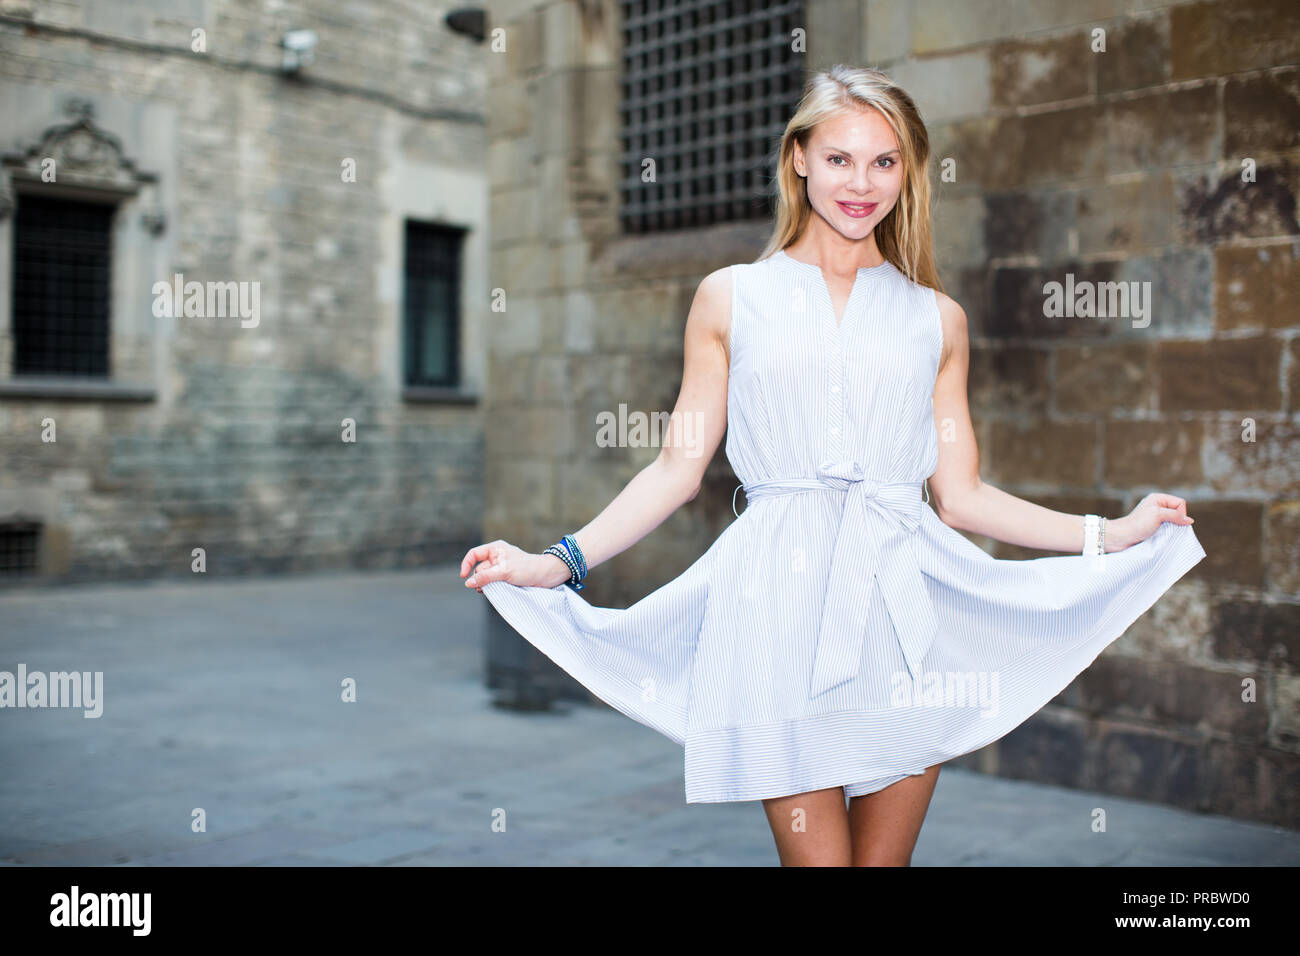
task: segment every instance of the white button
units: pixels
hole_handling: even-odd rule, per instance
[[[841,388],[837,385],[833,386],[831,390],[833,394],[838,394]]]
[[[838,435],[839,431],[838,427],[832,427],[829,432],[833,435]]]

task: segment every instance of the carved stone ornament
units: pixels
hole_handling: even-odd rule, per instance
[[[39,143],[26,151],[5,156],[3,162],[11,176],[29,181],[52,182],[64,185],[129,194],[135,193],[142,185],[156,181],[156,175],[138,170],[132,161],[126,158],[117,139],[95,125],[91,117],[83,115],[81,119],[68,124],[52,127],[45,131]]]

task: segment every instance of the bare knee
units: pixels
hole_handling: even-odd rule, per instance
[[[857,866],[911,867],[911,854],[901,857],[895,854],[873,854],[869,852],[863,857],[854,859],[851,865]]]

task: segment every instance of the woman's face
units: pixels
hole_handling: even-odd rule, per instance
[[[903,182],[902,156],[896,137],[882,114],[873,109],[853,109],[823,122],[814,128],[806,152],[796,143],[793,159],[796,171],[806,178],[807,194],[812,207],[830,227],[850,240],[865,239],[896,204]]]

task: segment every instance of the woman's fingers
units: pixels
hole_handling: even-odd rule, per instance
[[[469,550],[463,559],[460,568],[460,576],[464,577],[473,570],[474,565],[485,557],[488,545],[479,545]]]
[[[467,587],[476,587],[483,583],[487,572],[487,566],[480,562],[476,562],[471,574],[467,579],[465,583]]]
[[[506,572],[504,560],[490,555],[483,559],[483,564],[474,568],[472,574],[466,581],[466,585],[481,590],[482,585],[502,578]]]
[[[497,546],[503,542],[495,541],[474,547],[463,558],[460,568],[460,576],[464,577],[474,571],[475,566],[481,561],[494,562]]]
[[[1193,523],[1195,521],[1187,515],[1187,500],[1177,496],[1163,493],[1154,493],[1147,497],[1151,504],[1155,506],[1155,513],[1158,519],[1157,524],[1166,521],[1184,525]]]

